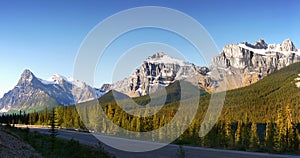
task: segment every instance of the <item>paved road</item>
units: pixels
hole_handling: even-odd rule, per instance
[[[187,158],[245,158],[284,158],[295,157],[297,156],[281,155],[276,155],[264,153],[245,152],[241,151],[237,151],[223,150],[206,148],[183,146]],[[77,140],[83,144],[92,145],[97,145],[99,141],[96,137],[99,137],[100,140],[107,139],[105,140],[116,141],[121,144],[129,144],[129,142],[133,142],[133,144],[143,146],[151,144],[150,142],[139,141],[107,136],[101,135],[97,135],[93,136],[92,134],[88,133],[79,132],[66,130],[58,130],[58,137],[66,139],[72,139]],[[105,150],[114,155],[118,158],[174,158],[178,157],[177,153],[178,145],[170,144],[160,149],[149,152],[145,152],[141,153],[137,152],[127,152],[121,151],[111,147],[104,145]],[[37,131],[43,133],[49,134],[47,129],[43,129],[35,128],[31,131]]]

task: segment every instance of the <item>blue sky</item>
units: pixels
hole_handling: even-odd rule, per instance
[[[252,43],[263,37],[267,43],[280,43],[287,38],[291,38],[296,46],[300,49],[300,1],[294,0],[289,1],[282,0],[266,1],[254,0],[250,1],[230,0],[226,1],[222,0],[206,0],[202,1],[196,0],[175,0],[171,1],[161,0],[115,0],[111,1],[107,0],[99,1],[31,1],[10,1],[2,0],[0,6],[0,97],[17,83],[21,73],[27,68],[33,71],[35,75],[41,78],[47,79],[53,74],[60,74],[66,76],[72,76],[73,70],[73,66],[77,51],[85,37],[93,27],[106,18],[120,11],[134,7],[149,6],[161,6],[176,9],[187,14],[195,19],[205,27],[215,41],[219,49],[230,43],[236,43],[244,41],[248,41]],[[200,58],[198,60],[193,54],[193,48],[178,37],[170,32],[154,29],[142,29],[127,34],[123,36],[110,47],[105,55],[109,60],[101,61],[96,73],[95,86],[100,86],[102,83],[111,81],[111,71],[115,61],[129,48],[142,42],[161,42],[169,44],[180,50],[185,50],[190,53],[184,54],[188,60],[198,65],[204,64]],[[167,41],[168,37],[175,40]]]

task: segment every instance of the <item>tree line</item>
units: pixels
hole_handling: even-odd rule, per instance
[[[270,120],[263,124],[261,123],[250,122],[249,118],[247,115],[242,119],[236,122],[233,122],[227,118],[220,119],[213,127],[211,131],[204,137],[199,137],[198,133],[200,128],[201,116],[197,115],[187,130],[181,131],[184,133],[173,143],[182,144],[188,144],[197,146],[218,148],[242,150],[257,151],[285,153],[299,152],[299,134],[297,124],[293,119],[292,114],[292,109],[289,104],[286,107],[278,109],[276,119]],[[2,115],[0,119],[2,123],[12,124],[45,125],[51,124],[51,116],[53,111],[55,114],[55,122],[62,127],[77,128],[85,129],[87,128],[100,133],[119,134],[117,130],[105,122],[103,117],[95,114],[100,112],[99,106],[82,106],[81,108],[77,108],[74,106],[60,106],[62,107],[57,107],[53,110],[49,109],[40,112],[26,113],[21,111],[17,114]],[[157,129],[168,123],[173,117],[173,116],[176,111],[176,106],[168,106],[160,112],[150,117],[141,117],[131,116],[127,114],[120,108],[114,104],[111,103],[101,107],[105,114],[105,115],[117,125],[131,131],[145,132]],[[155,136],[154,135],[150,136],[157,141],[182,130],[180,126],[173,126]],[[78,111],[84,112],[84,108],[89,114],[88,122],[84,122],[80,119],[84,115],[79,115]],[[131,136],[135,138],[138,137],[138,133]]]
[[[38,112],[35,111],[31,113],[25,113],[25,111],[19,111],[19,113],[8,114],[4,114],[0,116],[0,119],[1,123],[13,125],[15,124],[36,125],[50,125],[52,120],[51,118],[53,114],[52,113],[53,109],[55,113],[55,121],[58,126],[69,128],[85,129],[85,127],[78,114],[76,107],[74,105],[70,105],[68,106],[62,106],[56,107],[52,109],[45,108],[45,110]]]

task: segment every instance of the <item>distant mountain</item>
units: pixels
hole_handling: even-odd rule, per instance
[[[0,113],[7,112],[11,110],[15,110],[42,109],[47,106],[66,105],[78,103],[86,101],[100,97],[103,93],[101,91],[93,88],[83,82],[76,80],[72,78],[66,78],[60,75],[53,75],[50,79],[46,80],[41,79],[36,77],[30,70],[25,70],[22,74],[16,86],[2,97],[0,100]]]
[[[256,82],[269,74],[273,72],[289,65],[300,61],[300,52],[296,48],[291,40],[289,39],[283,41],[282,44],[270,44],[268,45],[265,41],[261,39],[252,45],[246,42],[241,43],[237,44],[230,44],[224,47],[221,53],[214,57],[210,69],[218,69],[218,71],[223,71],[224,74],[226,74],[227,84],[227,89],[233,89],[246,86]]]
[[[246,121],[260,123],[264,124],[271,120],[276,120],[278,116],[278,110],[281,108],[285,109],[288,104],[292,110],[292,120],[294,120],[296,124],[300,122],[299,112],[300,104],[300,61],[283,68],[272,73],[255,83],[248,86],[227,91],[222,110],[222,113],[219,120],[230,120],[231,122]],[[184,82],[189,85],[191,90],[186,98],[180,98],[180,87],[176,81],[168,86],[165,88],[168,92],[168,96],[164,106],[165,108],[171,103],[175,103],[171,105],[177,107],[176,101],[185,102],[185,105],[190,105],[189,100],[193,98],[193,92],[199,90],[188,82]],[[211,95],[204,92],[201,92],[202,96],[200,99],[198,113],[198,120],[201,121],[205,115],[211,99]],[[147,105],[150,101],[150,96],[146,95],[141,97],[133,98],[134,101],[140,105]],[[114,99],[102,101],[102,96],[99,100],[105,106],[110,105],[114,105]],[[158,96],[151,99],[159,99],[159,91],[153,95]],[[115,117],[122,116],[122,114],[114,117],[117,121]]]
[[[128,77],[112,84],[106,84],[102,86],[101,90],[105,91],[114,90],[121,92],[131,97],[143,96],[157,91],[176,81],[181,80],[188,81],[197,86],[209,92],[215,91],[219,91],[222,84],[226,81],[227,90],[234,89],[246,86],[256,82],[271,73],[289,65],[300,61],[300,53],[296,48],[290,39],[285,40],[280,44],[268,44],[263,40],[261,39],[254,44],[251,44],[247,42],[236,44],[230,44],[224,47],[220,53],[212,59],[212,64],[208,67],[201,67],[185,61],[175,59],[163,53],[157,53],[147,58],[135,72]],[[213,73],[214,72],[219,72],[219,74]]]
[[[113,89],[117,91],[121,92],[131,97],[135,97],[142,96],[155,92],[161,89],[178,80],[188,80],[197,85],[200,78],[203,80],[204,87],[206,88],[210,86],[209,80],[205,80],[208,71],[210,70],[206,67],[200,67],[188,62],[181,60],[176,59],[169,56],[161,52],[162,53],[157,53],[149,57],[144,61],[140,67],[136,69],[134,73],[129,76],[129,77],[117,82],[110,85],[106,84],[102,86],[101,90],[108,91]]]
[[[127,78],[111,84],[105,84],[99,89],[93,88],[83,82],[57,75],[53,75],[50,79],[46,80],[40,79],[36,77],[28,70],[24,71],[17,85],[0,99],[0,114],[9,110],[15,110],[35,108],[42,108],[46,106],[50,106],[71,104],[83,102],[100,97],[106,92],[113,90],[120,92],[118,96],[121,98],[147,96],[149,94],[159,91],[177,81],[181,80],[189,82],[193,85],[209,92],[215,91],[226,81],[227,90],[234,89],[252,84],[263,78],[273,72],[292,64],[300,61],[300,53],[290,39],[286,39],[280,44],[267,44],[264,40],[260,40],[253,44],[246,42],[235,44],[230,44],[224,47],[220,53],[212,59],[212,64],[208,67],[197,66],[189,62],[173,58],[163,53],[157,53],[149,57]],[[104,100],[112,100],[111,94],[107,94]]]

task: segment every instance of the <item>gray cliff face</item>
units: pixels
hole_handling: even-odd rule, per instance
[[[46,81],[38,78],[29,70],[25,70],[22,74],[19,80],[17,85],[0,99],[0,113],[6,112],[10,110],[25,110],[31,108],[38,107],[42,107],[60,105],[66,105],[78,103],[99,97],[97,91],[93,88],[87,85],[83,82],[78,81],[74,80],[70,81],[63,77],[58,75],[54,75],[51,77],[51,81]]]
[[[220,54],[213,58],[212,62],[211,69],[218,69],[223,70],[227,77],[228,89],[232,89],[241,87],[249,85],[256,82],[260,79],[273,72],[296,62],[300,62],[300,57],[298,51],[291,40],[287,39],[281,45],[279,44],[268,45],[262,40],[260,40],[253,45],[246,43],[236,44],[232,44],[225,46]]]
[[[199,67],[187,62],[181,60],[175,59],[163,53],[157,53],[145,60],[143,64],[137,69],[136,69],[134,73],[128,77],[111,85],[111,87],[107,86],[105,87],[109,87],[109,90],[112,89],[122,92],[131,97],[136,97],[141,96],[152,93],[158,90],[167,86],[171,83],[177,80],[181,80],[190,78],[194,77],[195,78],[201,77],[204,78],[209,70],[205,67]],[[196,80],[194,84],[199,84]]]

